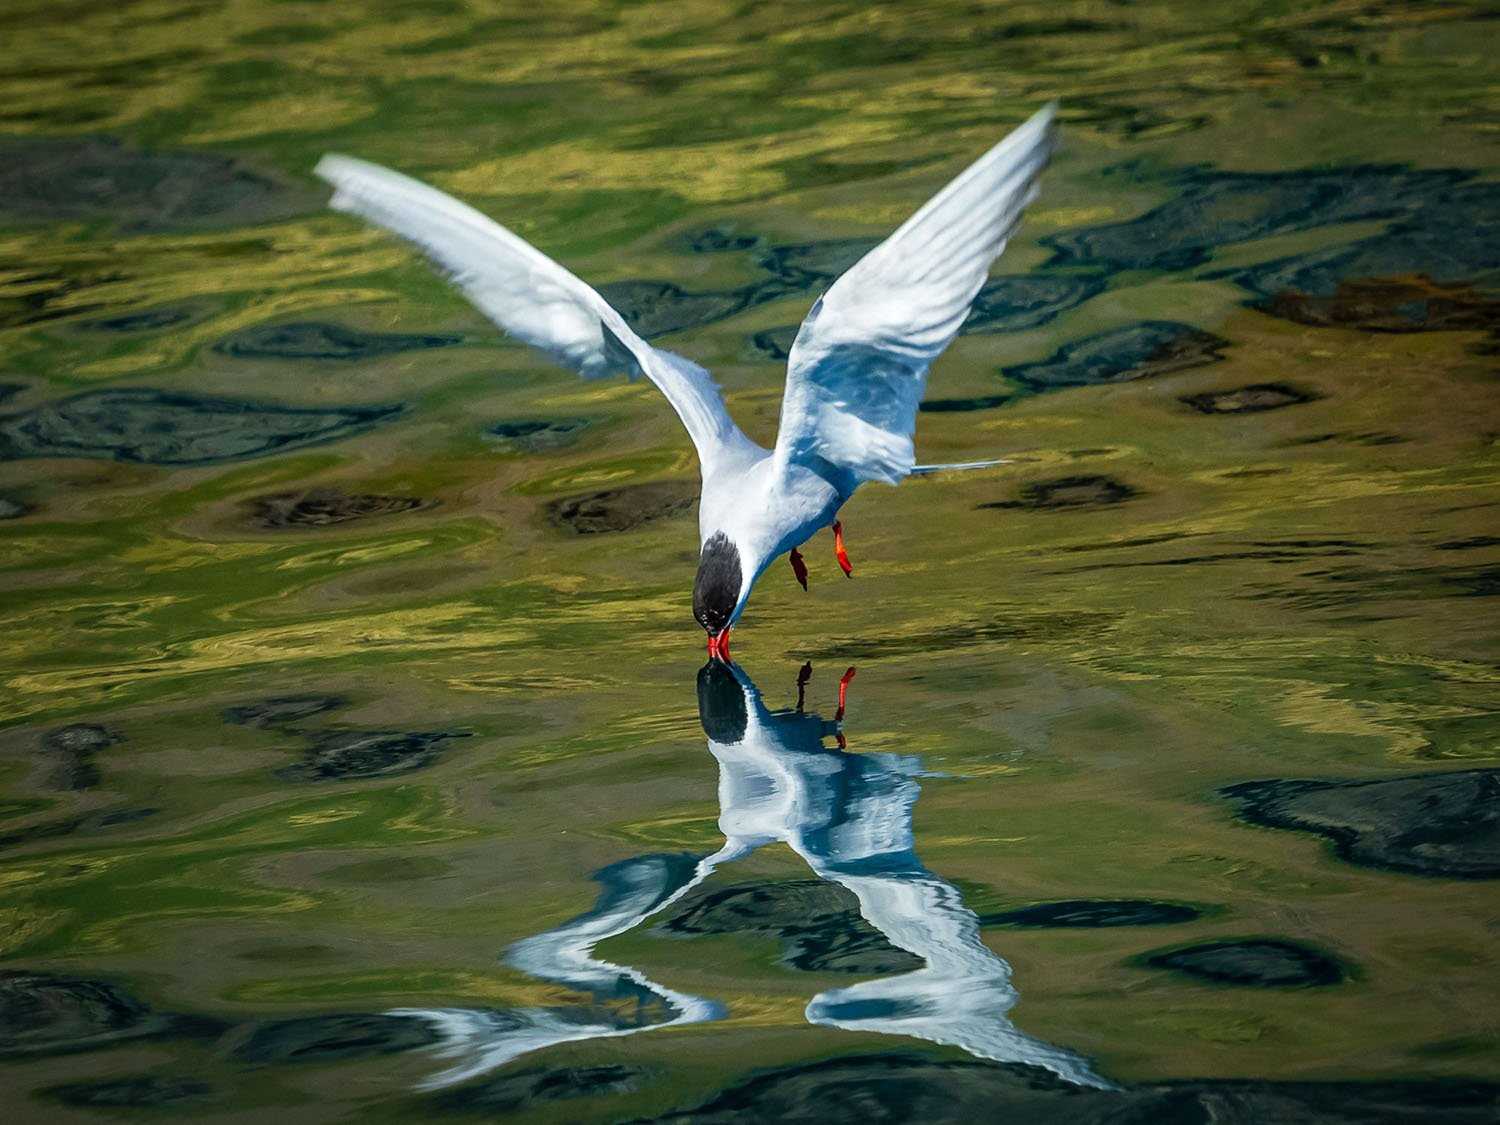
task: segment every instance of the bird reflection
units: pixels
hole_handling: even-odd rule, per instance
[[[847,752],[839,723],[802,710],[805,668],[796,709],[770,711],[750,677],[737,665],[712,660],[698,672],[699,717],[718,767],[722,848],[696,861],[684,856],[647,855],[623,861],[595,873],[604,890],[589,912],[507,949],[504,960],[533,976],[594,997],[592,1007],[508,1010],[400,1009],[396,1014],[425,1017],[444,1035],[438,1053],[457,1062],[426,1084],[447,1085],[487,1072],[524,1053],[565,1041],[628,1035],[647,1030],[724,1018],[724,1004],[661,986],[637,970],[593,957],[594,946],[659,914],[726,864],[771,843],[784,843],[805,860],[815,875],[853,892],[861,914],[890,944],[923,960],[922,968],[820,992],[806,1005],[806,1019],[817,1025],[919,1038],[958,1047],[980,1058],[1040,1066],[1079,1086],[1108,1087],[1083,1058],[1020,1032],[1006,1016],[1018,999],[1008,964],[981,942],[978,920],[954,886],[928,870],[915,853],[911,826],[922,770],[916,755]]]

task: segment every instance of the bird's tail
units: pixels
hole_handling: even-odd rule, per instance
[[[986,460],[956,463],[921,465],[914,465],[910,471],[910,475],[928,475],[943,472],[967,471],[991,467],[1011,463],[1006,459]]]

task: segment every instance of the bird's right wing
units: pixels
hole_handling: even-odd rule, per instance
[[[845,494],[865,480],[894,483],[913,472],[913,432],[929,366],[958,333],[995,259],[1001,254],[1031,199],[1053,146],[1055,106],[1050,104],[993,147],[840,277],[813,306],[790,350],[776,454],[779,469],[799,464],[831,476]]]
[[[492,321],[509,334],[549,354],[561,364],[586,377],[595,378],[617,373],[643,374],[661,390],[682,421],[696,448],[705,474],[726,452],[752,446],[730,417],[709,372],[676,354],[656,349],[639,337],[596,291],[522,239],[469,206],[426,184],[378,165],[350,157],[330,154],[321,159],[314,172],[336,189],[329,206],[359,216],[412,242]]]

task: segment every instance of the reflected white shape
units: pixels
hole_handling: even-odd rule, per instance
[[[820,877],[852,891],[862,916],[895,946],[923,960],[923,968],[824,991],[810,1000],[804,1013],[811,1023],[850,1030],[910,1036],[962,1049],[979,1058],[1038,1066],[1082,1087],[1112,1088],[1082,1057],[1019,1031],[1006,1016],[1018,999],[1008,964],[983,944],[978,920],[952,885],[924,867],[914,850],[911,818],[919,792],[920,761],[913,755],[849,752],[824,747],[839,725],[800,710],[770,711],[743,669],[713,660],[698,673],[699,710],[709,749],[719,764],[721,849],[699,861],[683,855],[645,855],[614,864],[594,874],[604,888],[592,909],[554,929],[516,942],[503,960],[528,974],[595,998],[592,1008],[396,1009],[391,1014],[426,1019],[442,1035],[434,1054],[455,1063],[422,1083],[424,1088],[447,1086],[487,1073],[522,1055],[564,1042],[621,1035],[724,1018],[724,1004],[659,985],[636,969],[594,957],[598,943],[632,929],[688,894],[720,866],[770,843],[785,842]],[[621,1018],[606,1002],[633,999],[638,1004],[634,1019]]]
[[[713,662],[699,674],[700,711],[711,751],[720,762],[720,826],[729,847],[744,854],[766,843],[785,842],[821,878],[842,885],[855,895],[861,915],[894,945],[924,960],[923,968],[818,993],[805,1008],[809,1022],[846,1029],[910,1036],[960,1048],[980,1058],[1040,1066],[1079,1086],[1110,1087],[1082,1057],[1021,1032],[1006,1016],[1019,998],[1007,963],[982,943],[977,916],[964,905],[958,889],[925,868],[913,849],[912,818],[922,771],[916,756],[885,753],[852,753],[823,746],[837,725],[797,711],[771,712],[742,668]]]
[[[421,1083],[422,1089],[448,1086],[487,1073],[526,1053],[568,1041],[629,1035],[657,1028],[723,1018],[726,1009],[718,1002],[673,990],[650,980],[638,970],[593,957],[596,944],[632,929],[700,884],[714,869],[713,857],[695,862],[685,856],[646,855],[608,866],[594,876],[605,888],[591,910],[551,930],[515,943],[505,952],[504,961],[537,978],[593,996],[596,1006],[577,1010],[538,1008],[506,1009],[394,1009],[389,1014],[426,1019],[443,1037],[433,1054],[456,1063]],[[637,1006],[635,1019],[617,1018],[604,1002],[635,999]]]

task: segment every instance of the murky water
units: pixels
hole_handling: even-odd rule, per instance
[[[1500,1091],[1500,801],[1500,404],[1500,95],[1494,14],[1480,3],[723,5],[271,2],[73,5],[13,0],[0,11],[0,678],[0,1054],[7,1120],[94,1120],[102,1113],[300,1121],[520,1115],[533,1120],[1493,1120]],[[844,511],[856,579],[814,541],[809,593],[778,563],[735,634],[736,669],[704,671],[690,610],[696,464],[675,420],[649,385],[585,384],[506,343],[401,244],[325,209],[308,169],[328,149],[388,162],[472,199],[596,284],[641,330],[714,369],[746,431],[770,439],[792,330],[818,292],[977,152],[1049,97],[1062,98],[1065,142],[1031,217],[932,378],[917,437],[919,461],[1009,457],[1001,468],[864,489]],[[854,665],[845,718],[835,722],[839,678]]]

